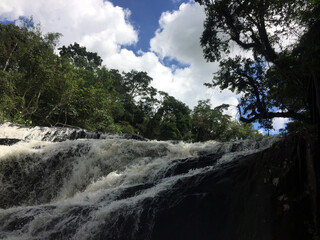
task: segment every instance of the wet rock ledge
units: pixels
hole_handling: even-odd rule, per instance
[[[177,191],[168,190],[156,204],[154,202],[146,203],[145,211],[151,211],[156,206],[158,210],[154,220],[154,227],[150,239],[203,239],[226,240],[294,240],[319,239],[319,226],[316,220],[318,214],[314,196],[310,182],[307,151],[311,147],[311,159],[316,160],[319,155],[318,146],[315,141],[303,134],[288,137],[265,150],[248,156],[240,157],[235,161],[227,163],[205,176],[187,179],[187,182],[179,183],[173,188]],[[203,160],[207,160],[208,156],[202,156]]]

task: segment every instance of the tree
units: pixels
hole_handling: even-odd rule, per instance
[[[198,101],[198,105],[194,107],[192,115],[192,132],[194,141],[199,141],[216,140],[220,139],[227,130],[230,120],[230,116],[222,114],[221,108],[217,109],[212,109],[209,99],[202,101]]]
[[[232,90],[244,93],[239,105],[240,119],[245,122],[253,122],[258,120],[262,125],[268,128],[273,117],[288,117],[307,126],[309,122],[317,136],[316,138],[313,134],[305,134],[303,144],[299,143],[299,148],[305,144],[305,155],[301,161],[305,166],[307,178],[304,183],[307,187],[303,191],[310,191],[311,212],[314,230],[317,234],[319,227],[319,204],[320,178],[319,151],[313,147],[313,154],[310,146],[318,146],[320,137],[320,87],[319,82],[320,70],[319,66],[320,60],[320,1],[316,0],[211,0],[195,0],[199,3],[205,5],[206,19],[204,25],[204,30],[201,40],[205,58],[209,61],[221,60],[224,54],[228,55],[231,45],[235,44],[244,50],[250,51],[253,57],[249,59],[239,57],[223,59],[220,65],[220,69],[213,80],[212,86],[218,86],[222,89],[228,88]],[[294,41],[290,44],[283,44],[286,37]],[[301,124],[291,124],[290,127],[297,127],[301,128]]]
[[[161,103],[156,113],[150,120],[147,125],[146,136],[153,139],[166,140],[189,140],[191,137],[191,120],[190,113],[191,111],[185,104],[164,92],[160,92],[162,99]]]
[[[2,98],[8,104],[3,113],[8,119],[12,119],[28,121],[32,121],[39,111],[40,102],[47,97],[44,93],[48,85],[54,78],[53,67],[58,58],[54,53],[55,42],[59,38],[59,34],[52,33],[42,36],[39,27],[32,27],[33,25],[29,23],[27,28],[23,27],[21,28],[11,24],[6,25],[0,24],[0,49],[1,47],[0,62],[2,79],[1,81],[4,87],[7,91]]]
[[[120,73],[116,70],[109,70],[101,64],[102,60],[98,54],[90,52],[85,48],[76,43],[60,49],[60,55],[55,54],[55,50],[60,34],[56,33],[42,34],[39,26],[35,27],[32,21],[26,19],[24,27],[0,24],[0,120],[31,125],[80,127],[96,131],[119,133],[124,132],[161,140],[191,140],[195,136],[200,141],[211,139],[225,140],[229,135],[225,134],[231,127],[228,116],[222,115],[222,108],[210,109],[209,103],[204,101],[196,108],[193,117],[189,108],[183,103],[163,92],[159,92],[151,86],[152,78],[145,72],[133,71]],[[207,134],[207,127],[211,132]]]
[[[254,129],[252,124],[248,123],[242,123],[236,120],[232,120],[229,115],[223,114],[223,110],[225,110],[229,105],[222,105],[212,109],[209,99],[202,101],[198,101],[198,105],[194,109],[192,115],[192,127],[193,141],[205,141],[210,140],[229,141],[235,139],[242,139],[253,138],[262,136],[258,131]]]
[[[263,0],[250,0],[246,1],[230,0],[195,0],[199,3],[204,5],[207,18],[204,24],[205,28],[201,38],[201,44],[203,48],[205,58],[209,61],[221,60],[224,55],[230,53],[230,47],[234,44],[245,50],[252,52],[253,58],[247,59],[240,57],[223,59],[220,64],[220,70],[216,75],[211,86],[218,86],[222,89],[228,88],[234,91],[245,93],[239,105],[240,119],[245,122],[259,121],[265,127],[270,127],[271,119],[275,117],[285,117],[304,122],[311,122],[315,125],[319,124],[319,113],[320,108],[318,78],[319,69],[315,66],[299,68],[299,75],[294,69],[301,61],[302,56],[296,55],[297,49],[302,39],[306,39],[318,49],[319,41],[305,37],[319,31],[319,1],[308,1],[300,0],[296,1],[282,0],[277,1]],[[285,37],[295,38],[295,43],[287,46],[282,43]],[[314,54],[313,62],[318,62],[319,56]]]
[[[98,56],[98,54],[94,52],[87,52],[86,47],[82,47],[77,43],[75,42],[74,44],[70,44],[68,47],[64,46],[58,49],[59,51],[60,49],[60,56],[63,57],[68,57],[75,65],[76,66],[80,68],[96,68],[102,65],[102,60],[100,56]]]
[[[114,85],[115,89],[118,93],[120,101],[124,108],[124,112],[116,119],[117,122],[121,122],[126,127],[128,123],[135,128],[135,132],[140,134],[144,134],[147,124],[150,119],[154,114],[154,107],[157,102],[156,96],[157,94],[157,90],[151,86],[150,86],[152,79],[146,72],[140,72],[135,70],[125,73],[124,71],[121,75],[118,70],[111,70],[111,73],[114,79]]]
[[[112,132],[119,132],[120,128],[115,122],[114,116],[120,115],[124,112],[123,107],[119,100],[115,87],[115,82],[113,79],[113,74],[104,67],[101,66],[102,60],[100,56],[96,53],[87,51],[86,47],[82,47],[77,42],[67,47],[64,46],[60,48],[60,60],[62,63],[71,65],[73,69],[69,69],[68,73],[74,73],[66,79],[67,84],[68,82],[66,91],[68,99],[67,104],[68,102],[67,108],[64,113],[65,121],[58,124],[77,126],[97,131]]]
[[[77,44],[71,45],[67,48],[62,46],[61,57],[53,53],[60,35],[56,33],[42,34],[39,26],[35,27],[32,22],[26,21],[25,27],[20,27],[10,24],[0,24],[0,83],[1,87],[0,104],[0,116],[2,120],[35,125],[56,125],[80,127],[95,130],[113,132],[119,132],[118,128],[114,122],[113,113],[122,111],[122,106],[119,102],[113,84],[112,76],[107,69],[101,66],[101,58],[95,53],[88,52],[85,47],[81,47]]]

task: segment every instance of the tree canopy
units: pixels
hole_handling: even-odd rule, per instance
[[[102,65],[102,59],[98,54],[87,50],[85,46],[76,43],[58,48],[60,52],[56,54],[56,49],[60,34],[56,33],[42,34],[40,28],[27,19],[26,23],[22,28],[11,24],[0,24],[0,121],[7,121],[30,125],[53,126],[66,126],[86,128],[90,130],[114,133],[128,133],[147,137],[151,139],[168,140],[203,141],[214,139],[219,140],[254,137],[258,136],[257,131],[252,128],[232,120],[220,110],[212,109],[208,100],[200,103],[192,112],[185,104],[166,93],[159,91],[151,86],[152,79],[147,73],[134,70],[122,73],[114,69],[108,69]],[[229,134],[232,128],[233,134]]]
[[[205,6],[206,18],[204,25],[204,29],[201,40],[205,58],[209,61],[215,61],[220,60],[220,70],[216,73],[212,83],[206,84],[210,87],[218,86],[222,89],[229,89],[242,94],[239,105],[240,120],[248,123],[258,121],[264,128],[272,128],[271,122],[274,117],[285,117],[308,124],[319,127],[320,116],[319,61],[320,55],[318,54],[320,45],[319,34],[319,15],[319,1],[311,1],[299,0],[295,1],[283,0],[246,0],[242,1],[236,0],[195,0]],[[230,57],[230,51],[235,45],[248,52],[252,57],[239,56]]]

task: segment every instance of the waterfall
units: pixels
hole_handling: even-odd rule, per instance
[[[194,205],[207,194],[199,187],[210,177],[242,157],[270,147],[274,143],[281,139],[277,137],[265,138],[244,141],[192,143],[134,139],[128,135],[110,135],[94,133],[79,129],[62,128],[26,127],[5,123],[0,125],[0,137],[6,145],[0,145],[0,239],[138,239],[161,239],[161,235],[154,236],[166,211],[180,205],[187,199],[194,199]],[[8,139],[19,139],[9,143]]]

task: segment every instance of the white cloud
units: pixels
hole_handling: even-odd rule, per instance
[[[285,128],[287,122],[288,123],[290,121],[289,118],[273,118],[272,121],[273,129],[272,129],[268,131],[264,130],[265,129],[261,129],[258,131],[264,134],[279,134],[279,130]]]
[[[197,62],[204,62],[202,51],[200,44],[200,39],[203,29],[203,23],[205,19],[205,15],[203,7],[197,4],[187,3],[180,4],[179,10],[172,12],[166,12],[162,13],[159,23],[160,27],[157,31],[155,37],[150,42],[151,50],[158,53],[161,58],[168,57],[172,59],[175,59],[185,64],[193,64]]]
[[[63,34],[63,38],[61,38],[61,45],[68,45],[74,42],[77,42],[89,48],[90,50],[99,52],[99,54],[108,55],[113,54],[120,50],[120,45],[127,45],[136,43],[138,40],[138,34],[132,26],[127,20],[130,14],[129,10],[114,6],[111,2],[100,0],[38,0],[34,1],[18,0],[1,0],[0,5],[0,19],[14,20],[21,16],[33,16],[35,21],[40,22],[44,32],[58,32]]]
[[[238,105],[237,96],[233,93],[227,90],[221,92],[217,89],[209,89],[202,84],[211,81],[214,73],[218,68],[218,63],[207,63],[203,57],[203,53],[200,44],[200,38],[203,31],[203,23],[205,19],[205,15],[203,7],[190,1],[189,3],[182,3],[177,11],[163,13],[159,21],[160,28],[156,32],[155,37],[150,42],[150,50],[158,54],[161,60],[165,58],[173,59],[183,64],[189,65],[185,68],[179,68],[174,71],[172,78],[173,80],[171,84],[166,86],[165,90],[177,97],[190,106],[195,106],[198,100],[211,99],[213,107],[226,103],[232,105]],[[236,112],[233,107],[228,113],[235,116]],[[173,88],[173,86],[178,86],[178,88]]]
[[[276,132],[280,131],[279,130],[279,129],[284,128],[286,123],[290,121],[289,120],[288,118],[274,118],[272,121],[275,133]]]

